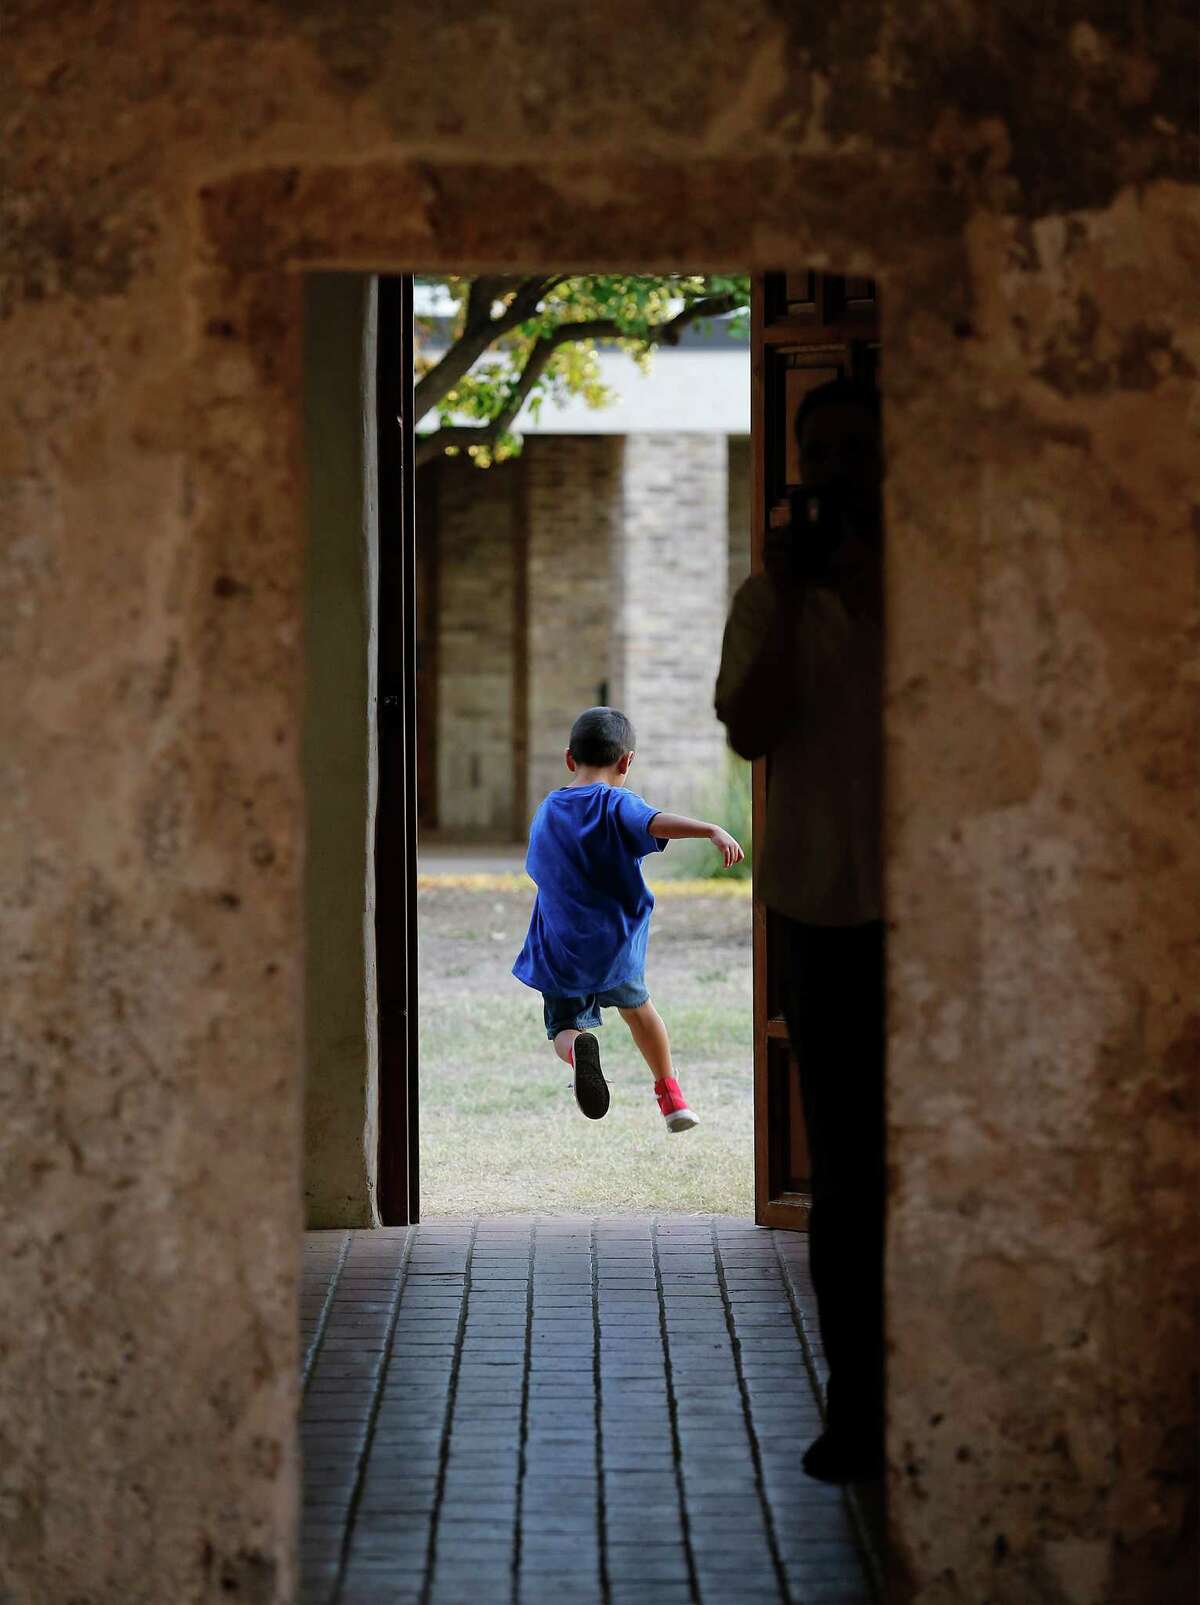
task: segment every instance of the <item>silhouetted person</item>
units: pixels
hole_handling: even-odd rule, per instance
[[[803,1457],[806,1471],[827,1481],[849,1481],[881,1474],[883,1441],[884,947],[881,858],[882,682],[881,646],[882,460],[878,393],[859,382],[837,381],[808,393],[795,417],[803,489],[792,496],[790,520],[767,533],[766,572],[747,579],[733,600],[723,646],[715,705],[737,753],[769,761],[765,839],[755,843],[757,891],[774,914],[783,952],[784,1010],[798,1064],[811,1161],[810,1257],[823,1343],[830,1370],[825,1431]]]

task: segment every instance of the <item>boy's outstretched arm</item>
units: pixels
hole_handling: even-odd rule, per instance
[[[741,861],[745,856],[741,846],[731,835],[715,824],[672,814],[659,812],[651,821],[648,828],[650,835],[657,839],[709,839],[722,855],[726,869]]]

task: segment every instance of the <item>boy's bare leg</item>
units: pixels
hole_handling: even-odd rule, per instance
[[[631,1032],[635,1043],[647,1064],[654,1082],[673,1076],[671,1052],[667,1030],[652,1001],[648,1001],[634,1009],[620,1009],[619,1013]]]
[[[698,1124],[697,1118],[688,1107],[674,1078],[670,1045],[665,1026],[651,1000],[636,1008],[619,1010],[630,1030],[636,1044],[648,1066],[654,1083],[654,1092],[669,1132],[689,1131]]]
[[[575,1039],[581,1034],[577,1029],[568,1028],[561,1031],[555,1036],[553,1044],[555,1052],[560,1059],[569,1065],[572,1063],[572,1050]]]

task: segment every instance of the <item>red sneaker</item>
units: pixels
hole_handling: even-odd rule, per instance
[[[664,1118],[669,1132],[680,1132],[692,1129],[699,1124],[697,1116],[690,1110],[674,1077],[660,1079],[655,1083],[654,1090],[660,1111]]]

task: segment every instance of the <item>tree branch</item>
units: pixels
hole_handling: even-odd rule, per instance
[[[699,298],[684,307],[675,317],[649,331],[652,344],[676,345],[684,329],[696,321],[722,316],[734,310],[740,303],[731,292],[720,295]]]
[[[469,288],[465,317],[465,331],[473,331],[492,321],[491,309],[500,292],[498,288],[502,281],[494,277],[481,276],[473,280]]]
[[[591,319],[566,322],[535,343],[518,380],[510,390],[500,411],[484,425],[447,425],[417,440],[416,460],[418,467],[436,458],[449,447],[492,444],[509,429],[555,352],[563,345],[583,340],[634,339],[614,319]],[[648,329],[645,338],[646,346],[676,345],[684,329],[700,319],[721,316],[735,309],[739,303],[733,294],[698,298],[673,317]],[[533,309],[511,323],[510,327],[530,316],[541,298],[558,280],[529,282],[540,286]],[[529,286],[522,286],[513,304],[528,292]],[[430,408],[415,411],[418,422]],[[495,330],[502,320],[496,318],[490,326]]]
[[[511,388],[499,412],[484,425],[443,426],[431,434],[418,439],[416,457],[418,467],[434,459],[451,446],[493,444],[512,424],[554,354],[562,345],[582,339],[612,338],[620,329],[612,320],[581,320],[561,325],[549,335],[542,336],[534,345],[519,378]]]
[[[511,302],[500,316],[493,318],[490,314],[491,300],[484,302],[482,293],[475,295],[476,281],[468,295],[467,325],[462,335],[444,354],[440,361],[419,380],[414,389],[414,418],[417,423],[449,393],[475,362],[497,339],[534,315],[548,288],[560,282],[561,278],[541,276],[519,282]],[[473,304],[480,321],[472,324]]]

